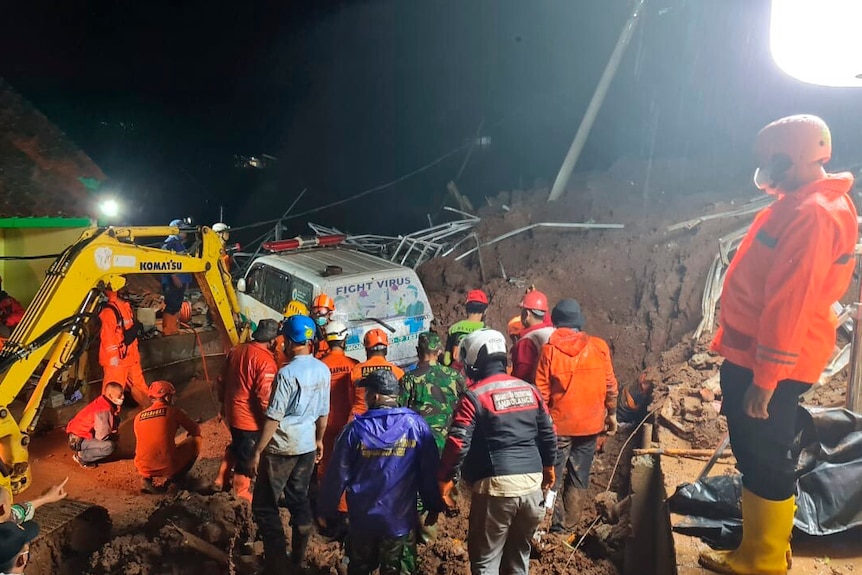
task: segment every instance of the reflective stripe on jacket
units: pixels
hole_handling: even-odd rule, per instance
[[[544,467],[554,466],[556,455],[556,438],[554,427],[544,402],[533,385],[501,373],[470,384],[466,392],[457,404],[441,460],[439,480],[449,481],[461,470],[466,481],[474,482],[491,477],[541,472]]]
[[[758,215],[739,247],[728,269],[721,296],[720,325],[711,348],[734,363],[753,370],[755,385],[765,389],[774,389],[779,381],[789,379],[812,383],[817,382],[833,350],[837,319],[830,306],[847,291],[854,269],[854,251],[858,234],[857,212],[849,195],[853,180],[851,174],[830,174],[825,178],[810,184],[793,193],[782,196]]]
[[[609,347],[604,340],[570,328],[558,328],[550,337],[548,344],[544,346],[537,366],[535,383],[543,398],[547,403],[558,434],[562,436],[588,436],[603,432],[607,410],[614,414],[617,405],[618,385],[613,369]]]
[[[124,345],[125,330],[134,327],[134,315],[130,304],[117,296],[116,292],[107,292],[108,299],[107,303],[99,313],[99,318],[101,323],[100,334],[99,364],[103,366],[116,365],[133,365],[140,362],[140,356],[137,339],[128,346]],[[122,320],[123,325],[119,325],[117,316],[118,312]]]

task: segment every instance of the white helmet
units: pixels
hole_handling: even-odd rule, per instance
[[[507,351],[505,338],[502,333],[491,329],[480,329],[469,334],[461,341],[459,349],[459,356],[462,362],[469,368],[475,367],[480,360],[484,360],[493,355],[506,355]]]
[[[347,337],[348,327],[343,322],[335,320],[337,321],[331,321],[325,326],[326,334],[326,341],[339,341],[343,340]]]
[[[213,224],[212,228],[213,232],[219,233],[228,231],[231,229],[230,228],[227,224],[220,222]]]

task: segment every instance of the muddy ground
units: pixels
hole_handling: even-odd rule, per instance
[[[441,332],[462,316],[465,292],[480,286],[491,295],[488,324],[503,331],[530,283],[547,294],[552,304],[566,296],[580,300],[587,318],[586,331],[605,338],[612,347],[614,364],[621,386],[633,381],[648,366],[656,382],[655,417],[664,417],[694,447],[713,448],[725,432],[714,397],[701,391],[718,370],[717,359],[706,353],[708,336],[696,343],[690,335],[700,321],[702,293],[708,269],[718,249],[718,238],[749,223],[750,216],[714,220],[670,233],[667,226],[692,218],[736,209],[755,196],[744,178],[720,188],[714,183],[731,181],[718,167],[621,161],[606,173],[577,175],[569,194],[556,203],[546,204],[547,189],[506,192],[488,200],[478,213],[483,219],[477,231],[483,241],[534,222],[588,222],[625,224],[622,230],[594,231],[533,230],[482,249],[481,260],[474,254],[457,263],[453,257],[431,261],[419,269]],[[128,459],[101,466],[94,472],[78,470],[62,447],[45,454],[39,481],[71,475],[70,493],[107,507],[115,521],[111,540],[90,558],[86,572],[95,575],[147,575],[198,573],[254,573],[261,546],[253,544],[254,530],[246,506],[227,495],[207,496],[207,483],[214,477],[228,433],[215,419],[204,381],[190,387],[185,404],[198,410],[196,417],[204,421],[205,445],[189,490],[167,496],[140,496],[132,464]],[[626,492],[631,443],[620,456],[627,433],[607,440],[594,465],[590,493],[596,499],[582,514],[575,552],[556,536],[545,536],[530,571],[542,575],[570,573],[609,575],[620,573],[628,525],[608,509]],[[465,548],[467,503],[463,503],[460,518],[441,518],[439,539],[422,549],[420,573],[426,575],[468,574],[469,570]],[[328,575],[339,571],[341,548],[314,536],[309,557],[315,572]],[[230,566],[186,547],[175,525],[231,554]],[[30,574],[59,573],[60,569]]]

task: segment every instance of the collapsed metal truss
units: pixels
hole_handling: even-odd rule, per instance
[[[392,236],[370,234],[348,235],[344,243],[359,250],[379,256],[404,266],[415,268],[431,259],[441,256],[445,252],[449,253],[469,236],[472,230],[480,221],[477,216],[446,206],[444,210],[457,214],[461,219],[433,226],[404,235]],[[309,226],[317,235],[343,234],[338,229],[309,222]]]

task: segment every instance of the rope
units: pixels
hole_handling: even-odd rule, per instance
[[[662,404],[651,410],[633,430],[621,447],[614,466],[605,492],[610,492],[612,484],[616,474],[623,455],[629,443],[649,418],[660,410]],[[566,563],[564,570],[567,569],[575,554],[579,549],[587,537],[600,520],[602,516],[597,516],[589,526],[573,548],[571,553]]]

